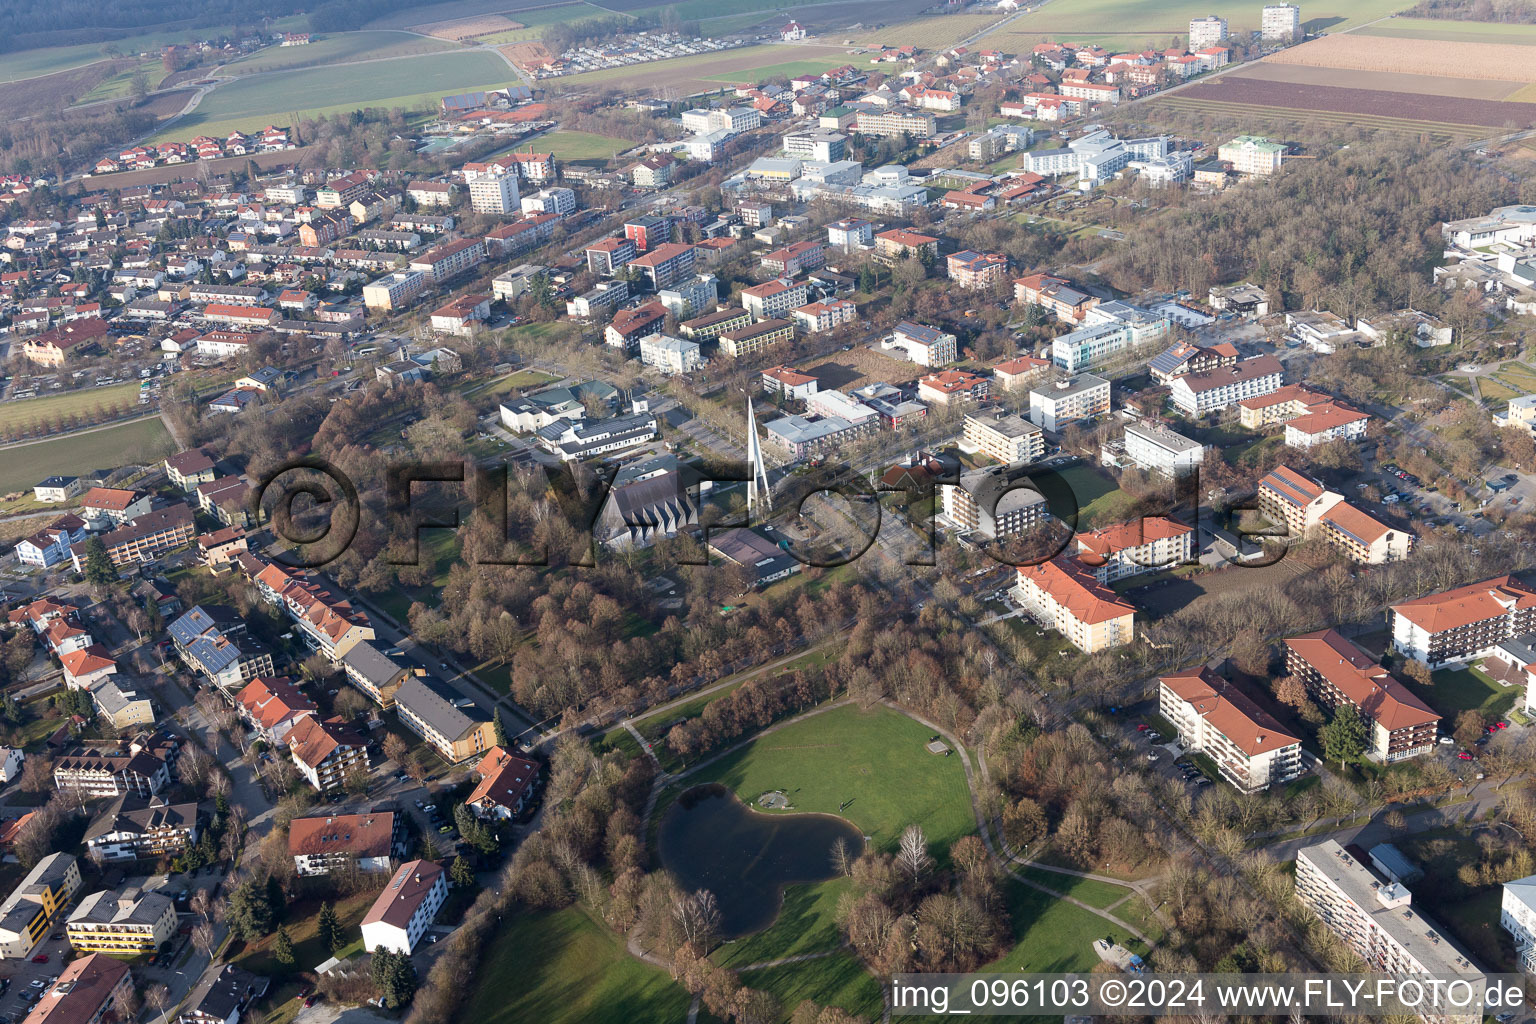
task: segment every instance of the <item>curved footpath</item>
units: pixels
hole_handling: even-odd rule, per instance
[[[1156,944],[1143,931],[1108,912],[1138,894],[1147,899],[1157,878],[1129,881],[1105,875],[1055,866],[1024,857],[1007,848],[1000,836],[994,839],[989,822],[979,802],[977,777],[990,786],[989,774],[983,760],[973,765],[969,751],[950,731],[890,699],[880,703],[941,735],[960,756],[979,836],[996,864],[1012,879],[1101,918],[1135,936],[1150,949]],[[789,717],[731,745],[674,774],[667,774],[629,719],[623,723],[658,768],[641,819],[648,827],[661,791],[770,734],[818,715],[856,703],[853,698],[846,697]],[[1124,887],[1131,891],[1107,908],[1100,909],[1024,876],[1019,869],[1025,867]],[[669,961],[639,944],[638,925],[630,931],[625,942],[630,955],[662,969],[670,969]],[[735,970],[750,970],[786,965],[830,956],[846,948],[846,944],[837,950],[826,950],[747,965]],[[694,997],[688,1016],[689,1024],[697,1019],[699,999]],[[642,848],[647,829],[641,828]],[[887,1003],[885,1019],[889,1019],[890,1011]]]

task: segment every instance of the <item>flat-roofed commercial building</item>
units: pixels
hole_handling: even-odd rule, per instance
[[[1030,420],[1047,431],[1058,432],[1069,424],[1093,419],[1110,412],[1111,386],[1109,380],[1090,374],[1083,374],[1075,377],[1030,389]]]
[[[1125,457],[1140,469],[1167,476],[1178,476],[1191,471],[1202,464],[1205,451],[1204,445],[1158,424],[1143,424],[1131,423],[1124,428],[1123,440]]]

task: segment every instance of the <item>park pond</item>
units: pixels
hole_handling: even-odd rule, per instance
[[[778,916],[784,885],[825,880],[834,876],[833,849],[838,839],[845,841],[850,860],[861,853],[864,845],[862,834],[844,819],[825,814],[762,813],[745,806],[726,786],[711,784],[692,788],[679,797],[662,822],[659,835],[659,853],[662,864],[685,890],[709,889],[715,896],[720,913],[720,937],[733,938],[764,929]]]

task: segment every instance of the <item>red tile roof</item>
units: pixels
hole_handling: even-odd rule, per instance
[[[1160,682],[1187,703],[1238,748],[1251,757],[1298,744],[1300,739],[1285,733],[1276,721],[1230,683],[1216,675],[1209,668],[1203,667],[1197,672],[1164,676]]]
[[[1507,614],[1512,609],[1525,609],[1536,606],[1536,593],[1514,577],[1506,575],[1390,606],[1393,612],[1432,634],[1454,629]]]
[[[1100,585],[1072,560],[1059,557],[1038,565],[1021,567],[1018,571],[1021,579],[1029,578],[1057,604],[1064,607],[1078,620],[1090,625],[1134,614],[1134,607],[1122,601],[1114,592]]]
[[[1402,682],[1335,630],[1328,629],[1285,639],[1285,644],[1366,715],[1389,731],[1437,722],[1440,716],[1410,692]]]

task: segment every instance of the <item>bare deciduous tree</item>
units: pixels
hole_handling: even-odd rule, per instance
[[[682,929],[685,939],[703,953],[707,953],[711,947],[719,926],[720,914],[714,895],[710,890],[702,889],[692,893],[681,892],[674,898],[671,910],[674,918]]]
[[[906,827],[902,832],[896,861],[915,881],[923,875],[931,865],[931,859],[928,853],[925,836],[920,826],[914,824]]]

